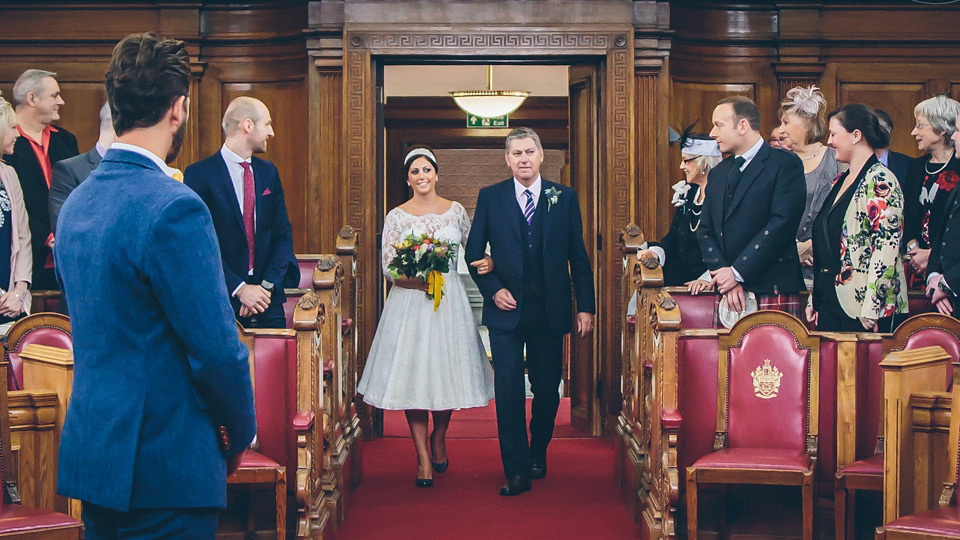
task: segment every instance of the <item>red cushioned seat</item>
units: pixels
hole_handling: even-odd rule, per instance
[[[693,466],[698,468],[751,469],[762,470],[805,471],[810,468],[811,460],[808,454],[789,449],[739,448],[730,448],[711,453],[699,459]]]
[[[81,523],[67,515],[49,510],[39,508],[22,506],[17,504],[3,504],[0,508],[0,534],[21,533],[28,533],[38,531],[49,531],[57,529],[63,529],[78,528]]]
[[[270,468],[281,467],[278,463],[271,459],[251,449],[246,449],[243,454],[239,465],[239,469],[259,468]]]
[[[847,475],[875,475],[882,476],[883,472],[883,454],[878,454],[868,458],[854,462],[843,468],[843,473]]]
[[[887,532],[894,531],[923,533],[951,538],[960,538],[960,509],[956,506],[946,506],[898,518],[884,526]]]

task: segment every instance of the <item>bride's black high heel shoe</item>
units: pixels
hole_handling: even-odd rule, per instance
[[[449,456],[448,459],[442,462],[434,462],[431,458],[431,465],[434,471],[438,473],[444,473],[448,469],[449,463]],[[431,455],[433,450],[432,435],[431,437]]]
[[[426,488],[433,487],[434,483],[434,479],[423,479],[417,478],[415,482],[417,487]]]

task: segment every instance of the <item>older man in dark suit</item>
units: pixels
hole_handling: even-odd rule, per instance
[[[269,109],[260,101],[246,96],[233,99],[226,109],[222,124],[227,139],[219,152],[187,168],[184,174],[184,183],[195,190],[207,205],[212,215],[220,245],[225,280],[236,315],[244,327],[283,328],[286,324],[283,308],[285,300],[284,287],[293,286],[299,281],[299,271],[293,250],[292,230],[285,204],[283,188],[276,167],[270,162],[253,155],[265,152],[268,140],[274,135]]]
[[[518,495],[530,489],[530,479],[544,478],[547,472],[547,448],[552,435],[560,398],[558,390],[561,379],[563,336],[573,330],[571,284],[576,298],[576,328],[581,337],[592,331],[595,308],[593,274],[583,241],[581,215],[576,190],[540,178],[543,151],[539,136],[530,128],[516,128],[506,138],[506,161],[514,177],[480,190],[473,222],[465,250],[465,260],[471,263],[470,271],[484,299],[482,322],[488,327],[495,371],[496,408],[501,455],[507,481],[499,493],[504,496]],[[529,443],[525,418],[524,369],[526,365],[533,395]],[[488,243],[494,264],[494,272],[480,275],[474,265],[482,259]]]
[[[62,208],[57,229],[56,265],[69,305],[74,341],[75,374],[61,439],[57,482],[59,494],[82,501],[86,540],[150,538],[215,539],[218,509],[226,504],[226,477],[255,435],[256,425],[247,349],[239,341],[223,281],[217,242],[209,211],[195,192],[170,177],[174,170],[165,164],[175,159],[185,133],[190,75],[189,57],[185,43],[145,34],[126,37],[116,48],[105,78],[118,138],[95,171],[75,189]]]
[[[710,136],[716,140],[721,151],[731,155],[710,171],[698,235],[704,260],[712,276],[711,282],[724,297],[728,308],[737,313],[745,310],[747,292],[756,293],[758,309],[781,309],[800,317],[799,292],[805,288],[794,238],[805,206],[806,186],[802,162],[794,153],[769,147],[760,134],[760,113],[751,99],[737,96],[720,100],[713,113],[713,126]]]
[[[13,92],[21,137],[16,142],[13,154],[4,157],[4,161],[16,170],[22,188],[24,201],[28,216],[31,235],[33,258],[32,289],[60,289],[54,274],[51,253],[54,240],[49,213],[49,193],[52,180],[52,168],[58,161],[79,155],[76,137],[64,128],[54,124],[60,119],[59,110],[65,103],[62,97],[55,73],[37,69],[27,69],[16,81]]]
[[[96,168],[116,137],[113,127],[109,104],[105,103],[100,110],[99,117],[100,123],[98,140],[94,147],[83,154],[62,160],[54,164],[50,189],[49,202],[49,207],[51,223],[51,230],[55,231],[58,216],[63,203],[72,191]]]

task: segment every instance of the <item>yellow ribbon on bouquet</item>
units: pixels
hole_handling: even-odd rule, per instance
[[[436,270],[433,270],[428,273],[427,280],[428,286],[427,293],[433,298],[434,304],[434,311],[436,311],[443,296],[444,279],[442,273]]]

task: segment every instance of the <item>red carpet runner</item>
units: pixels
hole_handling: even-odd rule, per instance
[[[549,473],[546,479],[534,481],[532,491],[511,498],[499,497],[498,490],[504,482],[496,437],[476,438],[477,433],[487,435],[492,422],[495,437],[494,406],[472,411],[455,411],[448,439],[450,467],[445,474],[434,474],[435,487],[427,489],[415,487],[416,464],[414,450],[408,435],[400,436],[406,428],[402,413],[386,412],[385,437],[363,444],[364,480],[352,497],[346,521],[336,537],[340,540],[528,539],[533,540],[592,539],[613,540],[633,538],[636,527],[631,521],[612,479],[613,461],[613,442],[591,438],[570,438],[576,431],[569,424],[569,404],[565,399],[557,428],[558,437],[550,444]]]

